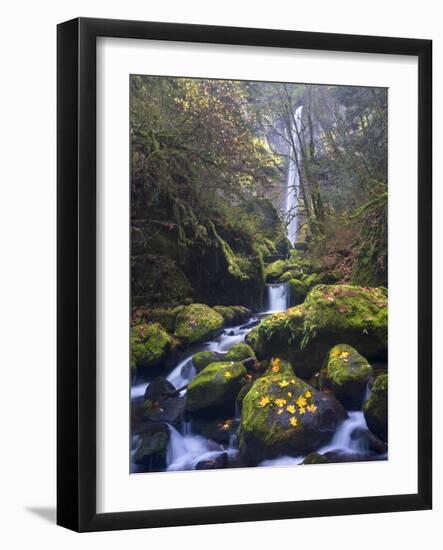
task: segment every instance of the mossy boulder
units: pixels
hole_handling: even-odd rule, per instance
[[[246,334],[244,339],[246,344],[247,344],[252,348],[254,348],[256,344],[258,337],[258,327],[255,327],[252,329]]]
[[[385,289],[379,288],[358,287],[349,285],[317,285],[308,294],[303,304],[290,308],[285,312],[274,314],[262,321],[255,330],[254,338],[249,340],[259,360],[279,356],[290,361],[297,375],[307,380],[321,369],[328,352],[337,343],[342,342],[358,349],[361,354],[369,360],[387,360],[387,298]]]
[[[135,366],[137,370],[148,368],[160,365],[165,359],[173,345],[173,339],[163,327],[160,323],[143,323],[132,327],[130,340],[131,348],[131,369]]]
[[[249,464],[254,465],[264,460],[286,455],[297,456],[315,451],[332,437],[338,426],[346,418],[346,412],[340,403],[330,395],[319,392],[297,377],[292,378],[278,374],[261,377],[257,380],[243,400],[239,434],[239,447],[244,460]]]
[[[288,282],[292,279],[296,279],[300,277],[302,274],[300,270],[298,269],[290,269],[292,270],[285,271],[279,278],[279,282],[284,283]]]
[[[192,304],[183,308],[178,314],[175,321],[175,328],[174,335],[179,339],[187,344],[192,344],[208,340],[214,336],[222,329],[224,322],[223,317],[218,313],[208,306],[204,304]]]
[[[283,273],[287,270],[288,266],[288,262],[284,260],[278,260],[269,264],[265,268],[265,279],[267,283],[272,283],[277,282]]]
[[[251,311],[247,308],[243,306],[222,306],[218,305],[213,307],[213,310],[220,314],[223,317],[225,326],[232,326],[243,323],[252,315]]]
[[[271,360],[263,362],[265,369],[264,376],[271,376],[276,375],[288,377],[293,378],[295,375],[292,365],[287,361],[279,358],[276,358]]]
[[[187,390],[187,409],[191,412],[195,412],[204,410],[216,413],[234,414],[235,400],[241,388],[245,381],[247,373],[245,367],[241,363],[235,362],[217,362],[209,365],[202,370],[190,383]]]
[[[304,302],[305,299],[308,292],[308,286],[303,282],[296,278],[292,278],[289,282],[290,296],[290,302],[292,306],[298,305]]]
[[[369,380],[373,374],[373,371],[367,360],[352,347],[345,344],[340,344],[333,347],[328,354],[324,367],[321,372],[320,381],[320,390],[328,389],[332,391],[337,399],[348,409],[360,410],[364,397],[367,385]]]
[[[325,456],[318,453],[310,453],[310,454],[306,456],[303,462],[304,465],[320,464],[329,463],[328,459]]]
[[[233,361],[235,362],[250,358],[255,359],[255,354],[253,350],[250,346],[243,342],[239,342],[232,347],[228,351],[223,358],[224,361]]]
[[[140,434],[140,441],[133,459],[134,463],[140,466],[144,466],[149,471],[163,471],[166,467],[167,451],[170,435],[167,425],[162,423],[152,423],[146,428],[144,432]]]
[[[197,353],[192,357],[192,361],[195,368],[197,372],[201,371],[210,364],[216,362],[223,360],[223,355],[210,351],[203,351]]]
[[[379,438],[386,442],[388,437],[388,374],[382,374],[376,378],[372,386],[369,398],[364,404],[363,408],[365,419],[369,429]]]

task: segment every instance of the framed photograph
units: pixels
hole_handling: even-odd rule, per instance
[[[58,524],[77,531],[90,531],[429,509],[432,505],[432,425],[431,166],[432,42],[427,40],[79,18],[58,25]]]

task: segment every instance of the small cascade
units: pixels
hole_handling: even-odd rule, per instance
[[[278,284],[267,284],[267,299],[268,309],[267,313],[272,313],[286,311],[289,306],[289,283],[280,283]]]
[[[176,388],[180,388],[186,385],[195,377],[196,373],[195,368],[192,362],[192,355],[188,356],[179,363],[168,376],[167,380],[173,384]]]
[[[223,450],[221,446],[216,443],[201,436],[189,434],[183,435],[176,429],[169,424],[170,438],[167,453],[167,471],[177,471],[195,469],[196,464],[201,461],[213,459]]]
[[[368,430],[365,418],[362,411],[348,411],[348,417],[337,430],[333,438],[329,444],[318,451],[318,453],[323,454],[330,451],[339,451],[348,454],[362,454],[367,452],[367,442],[365,438],[358,435],[365,433]]]
[[[294,244],[296,240],[299,223],[297,209],[300,184],[299,172],[296,161],[294,157],[294,152],[291,147],[290,152],[290,156],[287,177],[286,213],[288,220],[287,234],[290,242]],[[299,105],[294,114],[294,118],[291,130],[291,140],[294,144],[298,158],[300,158],[300,147],[298,135],[298,132],[301,132],[301,120],[303,107]]]

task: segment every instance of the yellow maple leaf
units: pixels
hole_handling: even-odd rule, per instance
[[[275,399],[275,404],[280,407],[285,405],[287,401],[284,399],[278,398],[280,399]]]
[[[308,389],[305,393],[305,396],[308,400],[312,395],[312,394]]]
[[[282,409],[284,408],[280,408],[277,410],[277,414],[280,415],[282,414],[284,410]]]
[[[293,414],[295,413],[295,409],[294,405],[288,405],[287,407],[287,411]]]
[[[289,382],[285,379],[280,382],[279,381],[279,385],[282,389],[283,388],[289,385]]]
[[[224,374],[225,377],[228,378],[232,377],[232,373],[228,371],[227,370]]]
[[[307,403],[306,399],[302,394],[296,401],[297,406],[300,407],[305,407]]]
[[[343,351],[340,355],[339,357],[346,360],[348,357],[349,356],[349,352]]]
[[[298,411],[301,415],[305,414],[306,410],[306,408],[304,407],[299,407]]]
[[[279,358],[276,358],[272,360],[272,372],[276,372],[276,373],[280,371],[280,368],[281,362]]]
[[[287,393],[288,397],[292,397],[292,392],[289,392]]]
[[[317,411],[317,406],[313,404],[309,405],[308,404],[307,409],[308,411],[313,414]]]
[[[264,396],[260,399],[259,404],[260,407],[264,407],[271,402],[269,396]]]
[[[296,425],[297,427],[298,422],[297,418],[293,417],[290,417],[289,421],[291,425],[295,427]]]

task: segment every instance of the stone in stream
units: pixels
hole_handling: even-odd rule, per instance
[[[245,382],[247,372],[244,366],[238,362],[217,362],[209,365],[202,370],[190,383],[188,387],[186,396],[187,402],[187,409],[191,412],[204,411],[209,411],[214,414],[230,413],[234,413],[236,398],[241,388]]]
[[[319,382],[319,389],[323,391],[326,390],[331,390],[336,398],[348,409],[353,410],[360,410],[361,408],[369,379],[372,377],[373,371],[367,360],[352,347],[345,344],[338,344],[330,350],[325,362],[325,366],[320,373]]]
[[[232,436],[236,433],[237,425],[232,417],[228,418],[224,417],[215,419],[210,418],[206,418],[203,416],[197,416],[191,420],[192,432],[219,443],[228,444]]]
[[[239,447],[243,458],[249,465],[255,465],[264,460],[287,455],[296,456],[314,451],[330,439],[341,422],[346,418],[347,414],[341,404],[330,395],[318,391],[299,378],[278,373],[265,376],[255,381],[252,387],[243,400],[239,433]]]
[[[181,309],[176,318],[175,325],[174,336],[187,345],[202,342],[209,340],[220,332],[224,324],[224,320],[221,315],[205,304],[191,304]]]
[[[171,350],[174,344],[173,339],[159,323],[143,323],[132,327],[130,340],[131,348],[131,368],[138,370],[155,367],[161,364],[165,359],[167,355]]]
[[[379,438],[386,442],[388,435],[388,374],[382,374],[377,377],[372,385],[369,399],[365,402],[363,407],[365,419],[369,429]]]
[[[134,456],[133,460],[135,464],[146,467],[150,471],[162,471],[166,469],[167,448],[170,436],[168,426],[163,423],[151,423],[145,427],[145,429],[140,435],[140,442]]]
[[[238,325],[245,322],[252,316],[252,312],[247,308],[243,306],[214,306],[213,310],[220,314],[224,320],[224,326],[228,327]]]
[[[306,456],[303,462],[304,465],[308,465],[319,464],[329,463],[328,459],[323,455],[318,453],[313,452]]]
[[[290,361],[298,377],[308,380],[320,370],[329,350],[340,341],[358,349],[361,354],[369,360],[385,360],[387,356],[387,294],[384,288],[371,288],[346,285],[317,285],[308,294],[303,304],[290,308],[285,312],[273,314],[265,319],[247,335],[246,342],[252,346],[259,360],[278,356]]]
[[[215,458],[203,460],[197,463],[195,468],[196,470],[211,469],[217,469],[226,468],[228,463],[228,457],[226,452],[218,454]]]

